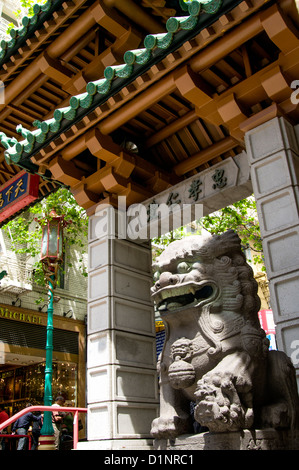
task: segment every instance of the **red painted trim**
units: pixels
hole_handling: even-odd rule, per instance
[[[39,197],[39,182],[40,178],[39,175],[28,174],[28,180],[26,190],[16,200],[12,200],[9,204],[8,203],[2,211],[0,207],[0,222],[2,222],[6,219],[10,217],[15,213],[24,208],[30,204]],[[27,172],[24,170],[16,175],[12,178],[6,183],[0,187],[0,193],[1,193],[11,186]]]

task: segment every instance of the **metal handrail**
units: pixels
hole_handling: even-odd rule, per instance
[[[24,435],[18,434],[4,434],[0,435],[0,437],[1,439],[3,435],[3,439],[17,438],[18,439],[24,437],[28,438],[28,442],[29,442],[28,446],[28,450],[31,450],[32,444],[31,446],[31,442],[32,436],[28,434]]]
[[[70,407],[56,406],[42,406],[36,405],[34,406],[30,406],[20,411],[4,422],[0,424],[0,431],[15,422],[19,418],[29,412],[39,411],[66,412],[70,412],[74,414],[73,425],[73,449],[77,450],[78,438],[79,440],[78,433],[79,435],[78,428],[78,414],[82,412],[83,413],[87,413],[87,408]]]

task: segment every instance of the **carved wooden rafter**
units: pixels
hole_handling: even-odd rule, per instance
[[[123,151],[121,147],[113,142],[110,136],[106,136],[100,133],[99,129],[92,129],[85,137],[85,142],[87,149],[100,161],[105,164],[95,172],[88,176],[76,166],[73,160],[66,160],[60,155],[51,160],[48,167],[52,174],[54,179],[73,188],[73,194],[82,207],[88,209],[102,196],[107,194],[120,195],[126,195],[126,197],[134,198],[141,201],[145,196],[149,197],[153,195],[155,191],[161,191],[172,185],[169,176],[161,171],[157,171],[156,166],[147,162],[137,155],[133,155]],[[148,184],[143,187],[132,181],[131,176],[135,170]]]
[[[230,131],[230,137],[224,139],[205,150],[193,155],[185,162],[180,163],[175,166],[174,170],[177,175],[183,175],[191,171],[200,165],[223,152],[227,152],[236,146],[238,142],[242,144],[245,132],[253,121],[250,110],[258,100],[267,97],[279,104],[290,96],[290,89],[284,75],[288,60],[286,60],[283,52],[277,62],[273,64],[258,74],[253,76],[247,54],[243,61],[247,60],[246,71],[246,79],[238,83],[225,93],[216,96],[205,81],[189,67],[180,67],[172,76],[172,81],[168,75],[167,87],[169,92],[176,87],[184,97],[195,106],[195,113],[191,111],[189,117],[190,121],[199,116],[218,126],[223,124]],[[271,117],[274,113],[281,112],[281,108],[271,107],[267,113],[263,109],[257,118],[263,122]],[[271,11],[280,24],[287,28],[287,24],[283,19],[281,13],[274,7]],[[296,44],[292,31],[292,39],[289,43],[289,49],[293,49]],[[110,190],[116,188],[119,195],[123,188],[115,183],[114,186],[110,186]],[[282,34],[289,35],[288,30],[280,28],[280,39]],[[247,101],[250,93],[254,98],[253,102]],[[105,120],[103,120],[100,129],[105,129]],[[92,207],[95,198],[89,203]],[[88,189],[88,182],[83,186]],[[102,189],[107,192],[108,187]],[[278,41],[277,34],[274,40]],[[291,65],[294,69],[294,60]],[[117,104],[116,100],[111,105]],[[269,12],[267,18],[271,16]],[[263,24],[267,24],[266,19]],[[270,34],[268,29],[267,34]]]
[[[211,93],[206,84],[201,82],[199,76],[190,68],[180,70],[175,79],[176,85],[184,97],[192,102],[195,107],[197,115],[217,125],[224,125],[229,129],[230,135],[239,141],[243,141],[245,130],[249,130],[246,123],[251,117],[253,105],[267,98],[278,105],[282,113],[288,114],[294,107],[290,100],[292,91],[290,87],[291,77],[296,78],[293,72],[298,66],[299,34],[294,28],[283,16],[277,5],[272,7],[262,14],[262,24],[269,37],[282,51],[277,61],[254,75],[252,74],[248,58],[245,53],[245,60],[247,60],[247,78],[220,95]],[[261,124],[261,116],[267,121],[267,113],[263,112],[260,117]]]

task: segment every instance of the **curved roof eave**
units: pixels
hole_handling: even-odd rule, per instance
[[[128,51],[124,54],[124,64],[116,66],[108,66],[104,71],[104,77],[96,81],[89,82],[84,93],[71,97],[69,107],[57,108],[52,119],[45,121],[36,121],[32,124],[37,128],[31,131],[19,125],[16,129],[25,139],[19,142],[14,138],[8,138],[4,133],[0,133],[0,140],[5,149],[5,158],[8,164],[14,164],[31,172],[38,172],[38,167],[29,159],[67,130],[109,99],[139,76],[143,74],[155,64],[157,64],[169,54],[175,51],[185,43],[197,35],[200,31],[214,23],[217,18],[226,14],[244,0],[194,0],[189,6],[188,10],[189,16],[168,19],[166,26],[167,32],[160,34],[151,34],[146,36],[144,40],[144,49]]]
[[[18,28],[12,28],[10,31],[10,39],[2,39],[0,42],[0,67],[13,55],[18,51],[18,49],[26,44],[27,39],[33,36],[35,32],[42,28],[45,21],[49,20],[52,17],[53,13],[59,10],[65,0],[47,0],[46,4],[35,4],[33,7],[33,16],[24,16],[22,20],[22,27]]]

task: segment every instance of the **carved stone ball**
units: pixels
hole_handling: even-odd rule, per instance
[[[171,385],[174,389],[183,389],[192,386],[195,380],[195,371],[192,365],[185,361],[179,359],[173,362],[169,367],[168,373],[169,381]]]

